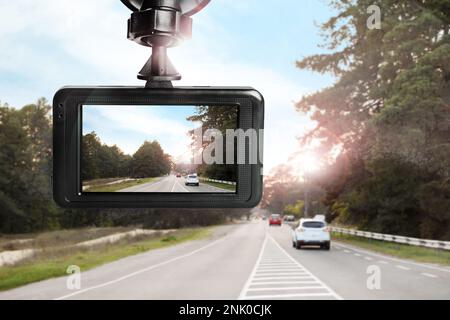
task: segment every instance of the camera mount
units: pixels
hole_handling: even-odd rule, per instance
[[[138,79],[147,81],[146,87],[172,87],[171,81],[180,80],[181,76],[171,62],[167,54],[167,48],[179,45],[181,41],[192,37],[192,20],[191,16],[203,9],[211,0],[120,0],[133,12],[128,22],[128,39],[147,47],[152,47],[152,54],[150,58],[138,74]]]

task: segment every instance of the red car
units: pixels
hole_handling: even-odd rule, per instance
[[[269,218],[269,226],[276,225],[281,226],[282,224],[282,220],[280,215],[278,214],[272,214]]]

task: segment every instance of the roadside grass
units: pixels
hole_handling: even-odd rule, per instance
[[[36,233],[19,235],[0,235],[0,252],[3,251],[27,249],[39,249],[53,247],[72,245],[81,242],[91,240],[118,233],[130,231],[136,229],[138,226],[131,226],[129,227],[109,227],[97,228],[89,227],[76,229],[66,230],[49,231],[40,233]]]
[[[213,182],[202,180],[203,183],[216,187],[222,189],[229,190],[235,192],[236,192],[236,186],[232,185],[225,184],[214,182]]]
[[[377,240],[364,238],[350,235],[339,234],[333,231],[332,235],[333,239],[369,250],[399,258],[408,259],[418,262],[437,264],[449,266],[450,264],[450,251],[420,247]]]
[[[131,181],[127,181],[119,183],[108,185],[96,185],[91,187],[84,191],[87,192],[114,192],[131,187],[146,183],[149,183],[154,181],[158,178],[143,178],[145,179],[140,179]]]
[[[125,179],[127,179],[127,177],[118,177],[116,178],[104,178],[100,179],[88,180],[83,181],[83,186],[93,186],[102,185],[113,182],[118,181]]]
[[[31,258],[24,261],[14,266],[6,266],[0,268],[0,291],[8,290],[31,283],[48,279],[67,275],[66,271],[69,265],[74,265],[79,266],[82,272],[104,264],[126,257],[149,251],[174,245],[189,241],[202,239],[211,235],[212,228],[191,228],[189,229],[182,229],[163,235],[158,233],[150,236],[141,236],[133,238],[126,238],[116,243],[96,246],[91,248],[67,247],[45,250],[36,254]]]

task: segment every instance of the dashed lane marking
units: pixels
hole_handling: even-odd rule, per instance
[[[290,299],[295,298],[302,299],[321,297],[329,299],[343,299],[305,268],[285,251],[270,235],[266,235],[260,253],[253,269],[246,283],[239,296],[239,300],[260,299]]]

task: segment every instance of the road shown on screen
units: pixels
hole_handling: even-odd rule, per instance
[[[200,181],[199,186],[185,185],[185,177],[178,177],[175,175],[170,175],[163,177],[159,178],[149,183],[145,183],[140,185],[127,188],[117,191],[120,192],[136,192],[169,193],[173,192],[174,193],[229,193],[234,191],[206,184]]]

